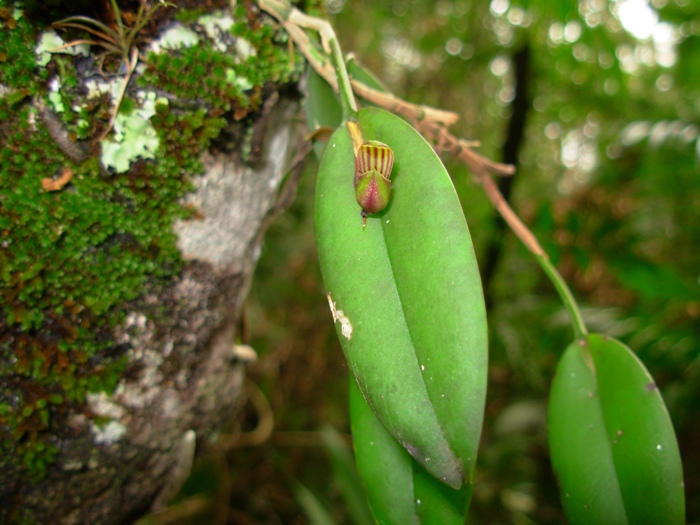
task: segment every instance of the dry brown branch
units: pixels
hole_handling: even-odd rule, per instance
[[[416,128],[432,143],[438,153],[448,152],[463,162],[482,186],[491,203],[516,235],[533,254],[546,258],[546,254],[535,237],[515,213],[503,196],[491,176],[512,176],[515,172],[514,166],[496,162],[477,153],[471,149],[476,143],[458,138],[448,132],[448,127],[456,122],[458,115],[453,112],[410,103],[392,95],[372,88],[356,80],[351,80],[352,91],[360,97],[378,106],[411,120]],[[288,32],[300,51],[319,75],[323,77],[337,93],[338,83],[335,69],[330,59],[330,42],[336,38],[332,28],[327,21],[306,15],[282,0],[260,0],[260,7],[278,19]],[[323,51],[319,50],[304,31],[303,27],[318,31],[321,37]]]
[[[510,206],[491,177],[491,175],[504,176],[514,175],[515,170],[514,166],[495,162],[473,151],[470,147],[470,143],[463,139],[456,138],[444,127],[436,127],[431,122],[415,122],[417,129],[430,141],[435,144],[438,152],[447,151],[464,163],[482,186],[490,202],[515,234],[532,254],[547,258],[546,254],[534,235],[520,219]]]
[[[355,93],[362,98],[387,110],[412,120],[425,120],[449,127],[457,121],[459,117],[457,113],[451,111],[443,110],[422,105],[418,105],[408,102],[393,95],[372,88],[356,80],[351,80],[351,84]]]
[[[320,34],[325,54],[329,56],[330,42],[335,36],[331,27],[326,21],[306,15],[292,7],[287,19],[278,18],[291,37],[297,47],[318,74],[337,92],[338,88],[336,72],[330,59],[322,54],[310,40],[303,27],[316,30]],[[411,120],[425,120],[449,127],[459,119],[458,114],[454,112],[411,103],[395,96],[372,88],[356,80],[351,80],[353,91],[360,97],[382,108],[400,115]],[[269,6],[269,1],[265,0],[260,2],[263,9]],[[277,16],[276,11],[269,11],[273,16]]]

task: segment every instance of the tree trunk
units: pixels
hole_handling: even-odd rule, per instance
[[[92,176],[114,187],[114,193],[94,197],[132,218],[152,205],[189,210],[189,217],[170,220],[179,253],[175,262],[153,258],[171,269],[151,268],[123,294],[129,300],[111,302],[106,309],[97,308],[115,285],[96,283],[89,293],[79,295],[80,279],[93,265],[134,252],[149,254],[159,241],[141,242],[138,220],[127,222],[133,231],[121,227],[78,251],[85,272],[73,274],[62,264],[63,280],[52,286],[52,261],[58,261],[76,229],[109,229],[109,220],[102,226],[75,214],[69,230],[62,230],[46,251],[26,244],[51,234],[19,218],[20,187],[30,175],[13,171],[18,162],[35,163],[36,147],[22,149],[22,118],[7,122],[0,127],[1,150],[15,163],[2,165],[3,180],[0,219],[14,221],[2,234],[3,312],[0,317],[0,433],[2,460],[0,478],[0,523],[110,524],[129,523],[152,508],[164,505],[186,479],[195,453],[215,436],[235,413],[247,361],[254,358],[247,347],[236,345],[237,325],[268,224],[294,195],[304,148],[300,98],[296,86],[298,73],[252,85],[243,83],[228,103],[199,99],[199,92],[182,97],[174,88],[157,84],[153,90],[168,103],[146,119],[156,126],[161,148],[167,143],[190,164],[148,170],[168,157],[159,148],[150,159],[147,149],[123,173],[105,164],[104,143],[98,144],[93,120],[90,138],[76,138],[68,104],[59,114],[43,83],[74,67],[80,84],[70,95],[73,109],[85,102],[74,93],[87,93],[97,68],[95,56],[56,55],[31,98],[2,102],[13,114],[35,115],[33,134],[43,136],[60,161],[34,170],[29,201],[60,224],[66,200],[85,193]],[[178,141],[207,127],[178,128],[168,136],[168,122],[183,123],[198,111],[219,126],[198,148]],[[174,172],[194,188],[174,202],[163,202],[147,173],[165,173],[159,185]],[[133,74],[125,98],[139,99],[136,88],[153,82],[155,66],[151,62]],[[34,306],[25,296],[29,286],[60,295],[60,304]],[[228,35],[226,52],[252,44],[244,38]],[[103,377],[112,366],[119,372],[110,388],[90,378]],[[20,253],[27,254],[40,268],[29,277]],[[248,13],[252,31],[266,23]],[[74,349],[71,343],[84,340],[97,347]],[[166,15],[156,21],[163,29],[174,26]],[[8,92],[17,93],[18,88],[0,77]],[[201,162],[202,173],[182,173]],[[270,56],[264,49],[257,48],[257,61]],[[86,387],[71,394],[73,380]],[[202,24],[192,26],[203,41]],[[103,129],[110,113],[100,113]],[[119,322],[98,321],[109,314]],[[173,60],[188,53],[175,49]],[[140,178],[145,183],[122,189]],[[218,89],[204,86],[198,77],[199,90]],[[68,170],[76,173],[67,184]],[[193,162],[185,151],[197,154]],[[242,74],[233,66],[232,77]],[[139,200],[144,190],[149,199]]]

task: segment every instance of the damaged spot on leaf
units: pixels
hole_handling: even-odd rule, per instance
[[[353,328],[348,318],[342,310],[336,308],[336,303],[333,301],[330,293],[328,293],[327,297],[332,314],[334,322],[340,321],[341,327],[341,332],[344,337],[349,340],[351,339]]]

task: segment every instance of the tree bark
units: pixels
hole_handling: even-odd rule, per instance
[[[177,221],[178,246],[185,261],[182,271],[166,286],[145,286],[139,297],[125,305],[125,321],[106,338],[105,350],[126,349],[127,365],[113,394],[98,392],[89,394],[84,404],[73,405],[51,426],[58,452],[43,478],[37,481],[19,466],[21,457],[0,473],[0,523],[85,524],[127,524],[152,508],[163,506],[187,478],[195,452],[206,446],[234,415],[250,353],[235,344],[238,323],[267,226],[293,197],[305,148],[300,96],[296,86],[266,85],[260,111],[251,122],[254,144],[249,163],[242,160],[240,138],[219,139],[219,143],[201,156],[206,172],[193,178],[196,189],[182,203],[197,210],[197,218]],[[10,435],[8,428],[0,428],[0,440]]]

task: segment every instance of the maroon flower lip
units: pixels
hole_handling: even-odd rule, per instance
[[[385,209],[389,202],[391,195],[391,183],[390,178],[394,160],[394,155],[391,149],[384,143],[372,140],[364,142],[358,150],[355,161],[356,167],[354,181],[356,200],[366,214],[375,214]]]

